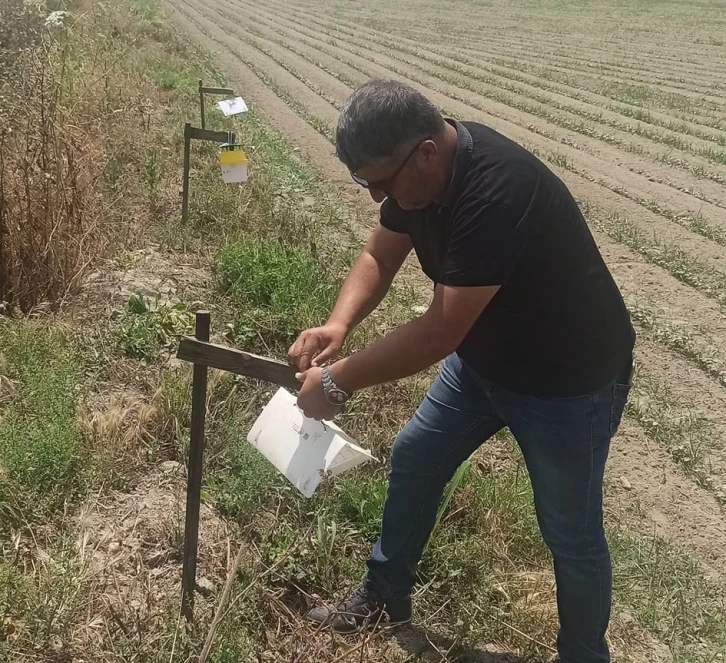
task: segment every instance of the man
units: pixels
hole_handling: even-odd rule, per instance
[[[327,324],[303,332],[289,350],[302,384],[298,402],[306,415],[319,419],[333,417],[345,401],[357,390],[409,376],[445,358],[440,372],[421,405],[394,442],[381,534],[369,560],[366,582],[333,611],[317,607],[309,618],[329,621],[335,630],[348,631],[384,617],[393,623],[411,620],[410,594],[419,560],[432,527],[443,490],[458,466],[499,429],[508,426],[522,450],[532,483],[539,526],[554,559],[560,625],[558,649],[562,663],[602,663],[610,660],[605,637],[611,605],[611,566],[602,523],[602,479],[610,441],[618,426],[628,394],[634,335],[627,309],[573,197],[562,182],[528,151],[484,125],[446,120],[424,96],[402,83],[375,79],[358,88],[344,106],[337,129],[337,154],[356,180],[380,206],[380,223],[351,269]],[[380,304],[411,248],[436,287],[429,310],[367,348],[333,364],[348,333]]]

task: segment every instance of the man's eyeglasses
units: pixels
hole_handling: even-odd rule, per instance
[[[387,192],[391,188],[395,180],[422,143],[432,138],[428,137],[418,142],[409,153],[393,174],[385,180],[374,182],[370,182],[362,178],[352,171],[350,171],[350,175],[355,182],[364,188]]]

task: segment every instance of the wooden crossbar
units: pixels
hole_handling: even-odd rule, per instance
[[[178,348],[177,357],[182,360],[223,370],[233,373],[267,381],[292,390],[300,389],[300,383],[295,377],[296,369],[292,366],[276,360],[259,356],[229,347],[201,341],[191,337],[183,337]]]

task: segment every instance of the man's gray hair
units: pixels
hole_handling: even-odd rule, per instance
[[[441,113],[425,96],[406,84],[390,79],[374,79],[359,86],[345,103],[338,122],[336,134],[336,148],[339,159],[353,172],[364,166],[389,158],[410,149],[419,141],[440,135],[444,130],[445,124]]]

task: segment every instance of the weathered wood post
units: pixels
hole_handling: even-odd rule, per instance
[[[183,182],[182,193],[182,220],[183,224],[186,224],[188,217],[189,195],[190,161],[191,125],[190,123],[185,123],[184,130]]]
[[[205,434],[206,404],[208,367],[195,363],[193,369],[191,426],[188,468],[186,509],[184,539],[182,581],[182,612],[188,621],[192,622],[198,545],[198,533]],[[204,342],[209,342],[211,317],[209,311],[201,311],[196,313],[195,339]]]
[[[199,78],[199,90],[200,106],[201,124],[201,128],[204,129],[206,128],[205,113],[205,107],[204,90],[203,81]]]
[[[200,102],[201,126],[202,130],[206,128],[205,108],[205,94],[211,94],[227,96],[231,96],[236,93],[230,88],[225,88],[205,87],[202,80],[200,78],[198,87]]]

